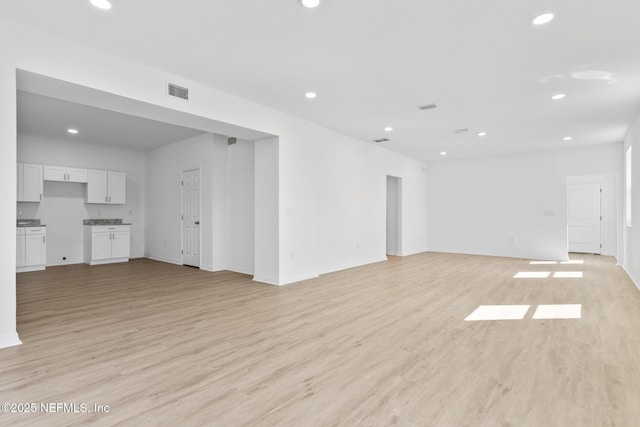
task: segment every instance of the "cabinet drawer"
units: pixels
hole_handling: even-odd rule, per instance
[[[130,230],[130,226],[128,225],[113,225],[109,226],[92,226],[92,233],[118,232],[129,232]]]
[[[26,227],[25,230],[25,234],[29,235],[32,234],[46,234],[46,227]]]

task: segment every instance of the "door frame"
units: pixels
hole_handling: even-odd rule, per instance
[[[202,168],[198,166],[183,169],[181,172],[180,181],[180,193],[181,215],[180,227],[181,245],[181,265],[185,265],[184,262],[184,211],[185,213],[184,204],[184,178],[186,172],[197,170],[199,178],[199,186],[198,191],[199,198],[198,205],[199,209],[198,216],[200,219],[202,216],[202,188],[201,184],[202,172]],[[202,238],[201,227],[198,227],[199,239],[198,258],[199,256],[198,268],[201,269],[202,259]]]

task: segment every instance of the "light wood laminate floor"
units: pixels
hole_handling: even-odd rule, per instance
[[[0,402],[68,403],[109,406],[109,413],[52,413],[0,414],[0,425],[71,425],[358,426],[640,426],[640,293],[611,257],[571,255],[585,261],[582,265],[530,265],[527,260],[447,254],[426,253],[339,272],[280,288],[252,282],[248,276],[227,272],[213,273],[141,259],[125,264],[98,266],[72,265],[18,275],[18,330],[24,345],[0,350]],[[523,320],[464,321],[479,305],[532,305]],[[539,304],[581,304],[581,319],[537,320],[531,317]],[[583,278],[513,279],[515,273],[534,271],[582,271]]]

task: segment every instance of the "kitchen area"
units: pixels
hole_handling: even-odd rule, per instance
[[[82,200],[85,205],[126,205],[126,173],[118,171],[96,170],[45,164],[17,163],[17,198],[16,269],[17,273],[42,270],[48,265],[83,262],[92,265],[128,261],[131,253],[131,223],[126,223],[120,218],[87,218],[82,220],[82,260],[77,258],[78,247],[74,247],[70,254],[55,256],[47,251],[47,225],[42,220],[43,215],[55,222],[49,227],[53,230],[54,242],[53,247],[68,252],[70,248],[61,248],[61,241],[55,237],[65,234],[56,218],[60,216],[73,216],[73,202],[67,202],[67,206],[60,206],[59,215],[48,214],[45,204],[60,195],[57,185],[79,185],[70,194],[81,195],[78,190],[82,189]],[[34,216],[27,218],[21,218],[25,215]],[[78,227],[74,227],[77,236]],[[103,211],[97,210],[98,215]]]

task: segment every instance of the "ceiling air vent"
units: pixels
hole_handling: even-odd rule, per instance
[[[383,142],[387,142],[391,140],[387,138],[382,138],[380,139],[374,139],[373,142],[379,143]]]
[[[189,92],[188,88],[183,87],[176,85],[172,83],[168,83],[168,94],[171,96],[177,97],[186,100],[188,100],[189,96]]]
[[[468,128],[463,128],[455,130],[454,129],[453,133],[456,134],[466,133],[470,131],[469,130]]]
[[[421,110],[425,110],[438,108],[436,107],[438,106],[434,103],[431,103],[433,104],[424,105],[417,107]]]

